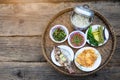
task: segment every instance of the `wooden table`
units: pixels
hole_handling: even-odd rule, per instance
[[[108,1],[95,0],[91,1],[89,0],[83,1],[85,0],[78,1],[80,0],[0,0],[0,51],[0,80],[120,80],[120,29],[120,2],[116,1],[106,0]],[[49,20],[56,14],[60,11],[65,9],[68,8],[73,7],[77,5],[81,5],[82,4],[89,4],[93,9],[97,10],[109,20],[112,25],[117,37],[117,46],[114,54],[110,62],[101,70],[96,73],[89,76],[83,77],[72,77],[64,75],[53,69],[46,61],[43,56],[42,52],[41,41],[41,37],[46,26]]]

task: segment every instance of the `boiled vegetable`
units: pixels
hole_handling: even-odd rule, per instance
[[[93,32],[92,33],[95,39],[99,42],[99,33],[98,29]]]
[[[99,44],[99,43],[95,38],[92,32],[92,27],[90,26],[89,30],[88,28],[87,38],[91,44],[95,45],[93,46],[98,46]]]
[[[101,25],[99,28],[98,26],[99,36],[99,41],[100,43],[104,43],[103,31],[103,27]]]
[[[63,41],[61,40],[65,39],[66,35],[65,31],[59,28],[57,28],[53,33],[53,38],[57,41]]]

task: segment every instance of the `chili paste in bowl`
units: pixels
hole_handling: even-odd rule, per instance
[[[86,35],[81,31],[74,31],[72,32],[71,32],[68,38],[68,42],[71,47],[75,48],[79,48],[83,47],[86,43]]]

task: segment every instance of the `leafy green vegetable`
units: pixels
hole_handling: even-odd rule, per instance
[[[64,32],[65,31],[59,28],[57,28],[53,33],[53,38],[57,41],[63,41],[61,40],[65,39],[66,35],[66,33]]]
[[[95,39],[93,34],[92,33],[92,27],[90,26],[89,30],[88,28],[87,38],[91,44],[95,45],[93,46],[98,46],[99,44],[99,42]]]

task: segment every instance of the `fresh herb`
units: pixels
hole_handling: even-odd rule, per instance
[[[58,28],[53,32],[53,36],[56,41],[63,41],[61,40],[65,39],[66,35],[65,31],[59,28]]]
[[[90,26],[89,30],[88,28],[87,38],[91,44],[95,45],[93,46],[98,46],[99,44],[99,42],[95,39],[93,34],[92,33],[92,27]]]

